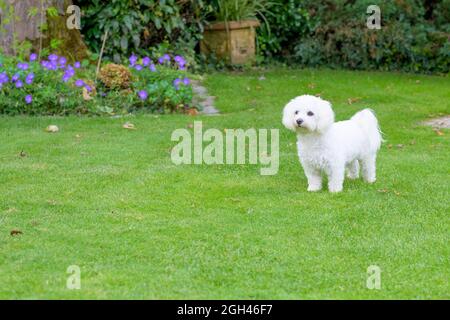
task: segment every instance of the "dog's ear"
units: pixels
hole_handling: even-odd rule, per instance
[[[282,122],[285,127],[290,130],[295,131],[296,131],[296,127],[294,125],[294,111],[293,111],[291,106],[289,105],[290,104],[286,105],[283,111],[283,117]]]
[[[317,131],[321,133],[325,132],[334,122],[335,120],[335,116],[330,103],[327,101],[323,100],[321,105],[320,107],[319,118],[317,124]]]

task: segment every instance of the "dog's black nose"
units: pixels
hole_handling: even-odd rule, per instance
[[[296,121],[299,126],[304,122],[303,119],[297,119]]]

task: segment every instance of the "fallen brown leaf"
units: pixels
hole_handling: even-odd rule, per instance
[[[19,230],[12,230],[10,233],[11,236],[14,236],[23,234],[23,232]]]
[[[347,101],[349,105],[350,105],[357,102],[361,100],[361,98],[357,97],[355,98],[348,98],[348,99]]]
[[[313,89],[317,86],[313,83],[309,83],[308,86],[309,89]]]
[[[92,99],[91,95],[90,97],[89,91],[85,88],[87,87],[83,87],[82,94],[84,100],[88,101]]]
[[[20,157],[25,157],[28,155],[22,150],[19,154]]]
[[[401,149],[405,146],[402,144],[397,144],[396,147],[400,149]]]
[[[129,122],[126,122],[123,126],[124,129],[131,130],[136,130],[136,129],[135,125]]]
[[[434,129],[434,131],[438,136],[442,136],[445,134],[443,132],[438,129]]]
[[[197,109],[193,108],[189,109],[188,108],[187,114],[191,116],[195,116],[199,114],[198,113]]]

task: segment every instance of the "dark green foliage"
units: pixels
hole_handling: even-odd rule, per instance
[[[307,10],[296,0],[278,0],[272,4],[266,15],[268,23],[261,26],[258,33],[258,45],[260,52],[267,57],[278,58],[281,56],[286,56],[293,52],[295,44],[303,37],[309,33],[313,28],[313,23]]]
[[[449,22],[450,12],[450,0],[425,1],[413,0],[378,1],[374,0],[339,0],[335,1],[321,0],[279,0],[279,5],[272,7],[273,15],[268,15],[271,28],[271,34],[265,28],[259,31],[259,40],[262,52],[266,56],[297,63],[307,66],[325,66],[337,68],[392,70],[400,70],[416,72],[435,72],[448,73],[450,66]],[[366,27],[367,7],[374,4],[381,8],[382,26],[381,30],[371,30]]]
[[[100,52],[104,32],[109,31],[109,37],[106,47],[106,58],[118,62],[132,53],[148,54],[149,50],[153,52],[155,57],[163,51],[181,54],[193,61],[195,47],[203,31],[203,21],[202,17],[207,7],[204,0],[185,1],[167,0],[132,0],[128,1],[118,0],[80,0],[74,2],[81,7],[83,13],[82,26],[82,31],[85,36],[85,41],[94,52]]]

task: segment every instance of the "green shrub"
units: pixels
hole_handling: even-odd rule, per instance
[[[0,114],[17,115],[21,114],[36,115],[92,114],[93,115],[126,113],[131,112],[184,112],[192,108],[192,90],[188,76],[185,70],[185,59],[179,56],[173,58],[168,55],[159,63],[154,63],[148,58],[141,59],[133,55],[127,75],[127,86],[110,86],[107,81],[94,81],[95,77],[94,70],[82,69],[80,64],[69,65],[66,59],[53,54],[39,64],[35,59],[35,54],[28,63],[18,62],[13,58],[0,56]],[[128,70],[126,66],[119,66],[120,70]],[[117,75],[123,76],[123,72]]]
[[[210,15],[214,21],[228,22],[231,21],[240,21],[248,19],[256,19],[258,16],[265,20],[265,13],[271,3],[269,0],[211,0],[212,8],[213,9]]]
[[[294,0],[280,0],[271,4],[266,15],[268,23],[262,25],[258,30],[258,44],[259,52],[266,57],[278,59],[282,56],[288,56],[292,54],[295,46],[298,42],[300,37],[307,35],[313,28],[313,21],[311,21],[308,11],[302,6],[301,2]]]
[[[158,58],[162,53],[171,52],[175,54],[181,54],[193,64],[195,60],[195,48],[203,33],[204,14],[209,11],[209,7],[204,0],[183,1],[169,0],[160,1],[156,0],[125,1],[121,0],[79,0],[74,2],[81,7],[83,13],[82,30],[86,42],[93,52],[99,52],[102,44],[103,35],[109,31],[105,54],[106,59],[119,63],[131,54],[136,53],[144,55],[150,53],[151,57]]]
[[[258,38],[261,45],[262,53],[267,57],[272,57],[306,66],[324,66],[338,68],[388,70],[400,70],[416,72],[435,72],[448,73],[450,66],[449,22],[450,0],[434,0],[435,7],[425,7],[430,1],[408,0],[385,1],[381,0],[338,0],[334,1],[324,0],[280,0],[283,5],[272,8],[274,15],[268,15],[272,29],[271,36],[265,29],[260,29]],[[369,5],[377,5],[381,8],[382,26],[381,30],[371,30],[366,27],[367,16],[366,10]]]

